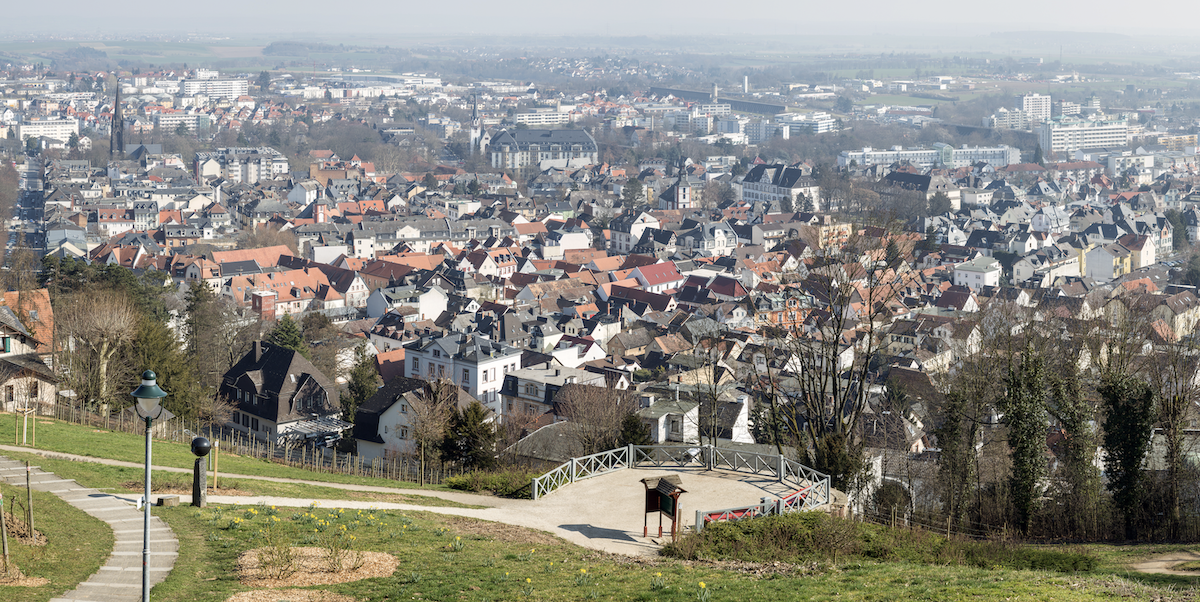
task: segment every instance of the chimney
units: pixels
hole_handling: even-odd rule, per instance
[[[255,341],[253,347],[254,357],[255,363],[261,360],[263,353],[263,347],[261,341]]]

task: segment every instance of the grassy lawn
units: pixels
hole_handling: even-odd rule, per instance
[[[40,417],[36,434],[37,450],[54,451],[99,458],[116,459],[139,463],[144,460],[144,439],[142,435],[112,431]],[[221,452],[218,461],[220,474],[234,474],[306,480],[319,480],[328,482],[386,487],[401,489],[420,489],[416,483],[333,473],[321,473],[275,463],[264,460]],[[188,444],[155,440],[153,450],[153,465],[192,469],[194,458]],[[0,414],[0,443],[9,444],[14,441],[16,427],[11,414]],[[431,489],[449,490],[440,486],[426,486]]]
[[[10,537],[9,542],[11,559],[26,576],[49,579],[49,584],[38,587],[17,587],[0,585],[0,600],[30,602],[47,601],[72,589],[98,570],[108,557],[114,542],[112,531],[108,525],[71,506],[52,494],[34,491],[35,528],[48,538],[45,546],[27,545],[20,540]],[[22,515],[26,488],[3,485],[5,508],[11,511],[13,500],[21,500],[17,512]]]
[[[345,534],[354,535],[353,549],[385,552],[396,556],[400,564],[392,575],[333,585],[316,585],[305,588],[344,594],[363,601],[411,599],[432,600],[581,600],[687,601],[699,599],[699,583],[704,581],[711,601],[771,600],[866,601],[921,600],[1092,600],[1116,597],[1166,600],[1191,598],[1191,592],[1180,589],[1187,581],[1125,578],[1118,565],[1084,574],[891,562],[810,563],[797,565],[690,562],[661,558],[632,559],[589,551],[540,532],[467,519],[421,513],[337,511],[323,508],[280,512],[274,520],[265,508],[251,514],[248,507],[218,507],[206,509],[174,508],[160,512],[180,538],[180,560],[168,579],[153,590],[154,599],[164,601],[220,601],[246,589],[235,572],[238,554],[262,545],[267,533],[293,545],[318,546],[346,526]],[[316,519],[329,522],[318,533]],[[1109,555],[1116,561],[1124,557],[1119,550]]]
[[[222,479],[218,483],[220,489],[211,495],[277,496],[304,499],[343,499],[362,500],[441,507],[481,508],[486,506],[469,505],[434,497],[402,493],[382,493],[360,492],[300,483],[282,483],[252,479]],[[138,493],[143,490],[144,469],[42,457],[34,454],[8,452],[1,455],[17,460],[29,462],[61,477],[73,479],[89,487],[116,492]],[[191,474],[159,472],[152,475],[153,492],[191,495]]]

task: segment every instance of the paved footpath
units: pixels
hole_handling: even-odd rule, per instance
[[[83,487],[73,480],[59,478],[53,474],[31,466],[30,484],[33,489],[53,493],[75,507],[107,523],[112,527],[115,541],[113,551],[106,564],[95,574],[77,588],[50,602],[136,602],[141,599],[142,576],[143,514],[125,500],[99,490]],[[160,518],[152,516],[150,522],[150,586],[163,581],[174,565],[178,552],[178,542],[170,528]],[[0,479],[10,484],[24,487],[26,480],[26,464],[0,456]]]
[[[629,555],[656,555],[662,540],[657,537],[658,516],[644,514],[645,490],[639,479],[650,476],[679,475],[687,492],[680,500],[682,527],[692,526],[696,509],[713,510],[757,503],[764,497],[780,497],[791,492],[786,486],[764,476],[717,470],[709,472],[693,469],[663,468],[625,469],[578,482],[537,500],[497,498],[493,496],[426,489],[413,489],[332,483],[318,480],[305,480],[221,473],[221,479],[254,480],[308,484],[345,490],[435,497],[485,508],[458,508],[386,503],[381,501],[328,499],[320,500],[283,498],[266,496],[223,496],[219,490],[207,498],[210,504],[251,504],[262,503],[284,507],[304,507],[316,500],[323,507],[398,509],[406,511],[420,511],[481,519],[546,531],[583,547]],[[0,445],[0,452],[7,450],[41,454],[46,457],[141,468],[143,464],[6,445]],[[190,473],[192,468],[154,466],[155,471]],[[651,537],[643,537],[644,522],[653,522]],[[180,504],[191,503],[190,495],[180,495]],[[125,496],[136,500],[137,494]]]

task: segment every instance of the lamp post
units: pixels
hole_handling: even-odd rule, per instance
[[[156,373],[147,369],[142,375],[141,385],[130,394],[136,399],[135,409],[138,415],[145,420],[145,460],[144,497],[143,501],[144,513],[143,556],[142,579],[142,602],[149,602],[149,577],[148,568],[149,554],[150,493],[151,483],[151,426],[152,420],[159,417],[163,411],[159,401],[168,394],[156,385]]]

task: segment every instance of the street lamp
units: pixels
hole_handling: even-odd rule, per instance
[[[142,577],[142,602],[149,602],[149,577],[148,568],[149,554],[150,493],[151,483],[151,426],[152,420],[161,416],[163,409],[159,401],[168,394],[157,386],[155,373],[149,369],[142,373],[141,385],[130,394],[136,399],[135,408],[137,414],[145,420],[145,442],[144,515],[143,558]]]

